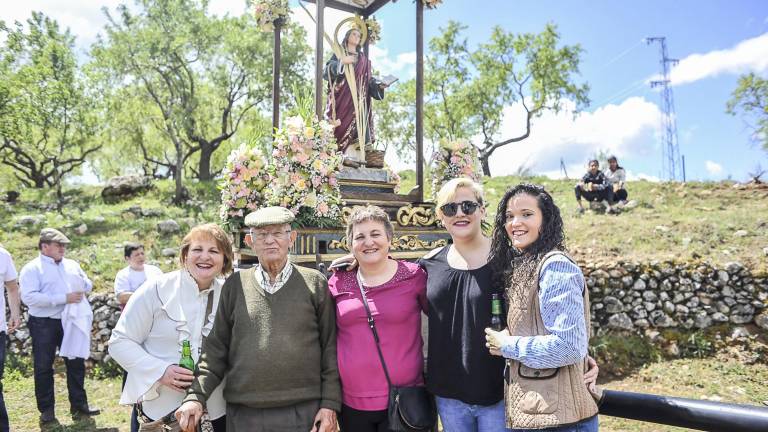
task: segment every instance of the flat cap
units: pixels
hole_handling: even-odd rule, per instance
[[[289,224],[294,221],[295,217],[291,211],[283,207],[275,206],[258,209],[245,217],[244,224],[249,227],[256,228],[273,225]]]
[[[40,233],[39,242],[55,242],[63,244],[68,244],[72,242],[61,232],[53,228],[43,228]]]

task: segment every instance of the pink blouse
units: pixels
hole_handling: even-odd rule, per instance
[[[381,347],[393,385],[406,386],[423,384],[423,341],[421,335],[421,312],[427,309],[426,290],[426,272],[416,264],[398,260],[398,268],[392,279],[382,285],[366,288],[366,297],[378,331]],[[336,305],[337,329],[337,349],[338,365],[342,388],[342,403],[354,409],[368,411],[387,409],[388,387],[371,330],[368,325],[366,313],[357,281],[356,271],[338,271],[329,279],[329,288]]]

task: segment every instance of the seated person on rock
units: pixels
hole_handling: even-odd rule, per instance
[[[613,203],[620,203],[623,205],[627,203],[628,193],[626,189],[626,173],[624,168],[619,165],[616,156],[612,156],[608,157],[609,169],[605,172],[605,176],[612,187],[613,195]]]
[[[604,173],[599,170],[599,162],[594,159],[589,162],[589,169],[579,182],[575,187],[575,193],[580,213],[584,212],[584,208],[581,201],[582,197],[589,201],[602,201],[606,208],[606,213],[612,213],[613,211],[611,204],[613,201],[613,190]]]

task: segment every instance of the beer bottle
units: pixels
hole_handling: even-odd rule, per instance
[[[189,340],[184,340],[182,344],[182,352],[180,360],[178,365],[182,367],[191,371],[194,371],[195,365],[193,358],[191,356],[191,349]]]
[[[504,323],[505,323],[504,317],[502,315],[502,302],[501,295],[497,293],[492,294],[491,327],[494,331],[502,331],[505,327]]]

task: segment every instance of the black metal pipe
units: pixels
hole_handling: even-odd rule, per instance
[[[768,431],[768,408],[746,405],[732,404],[648,394],[605,390],[599,404],[599,414],[693,429],[697,430],[717,432],[763,432]]]

